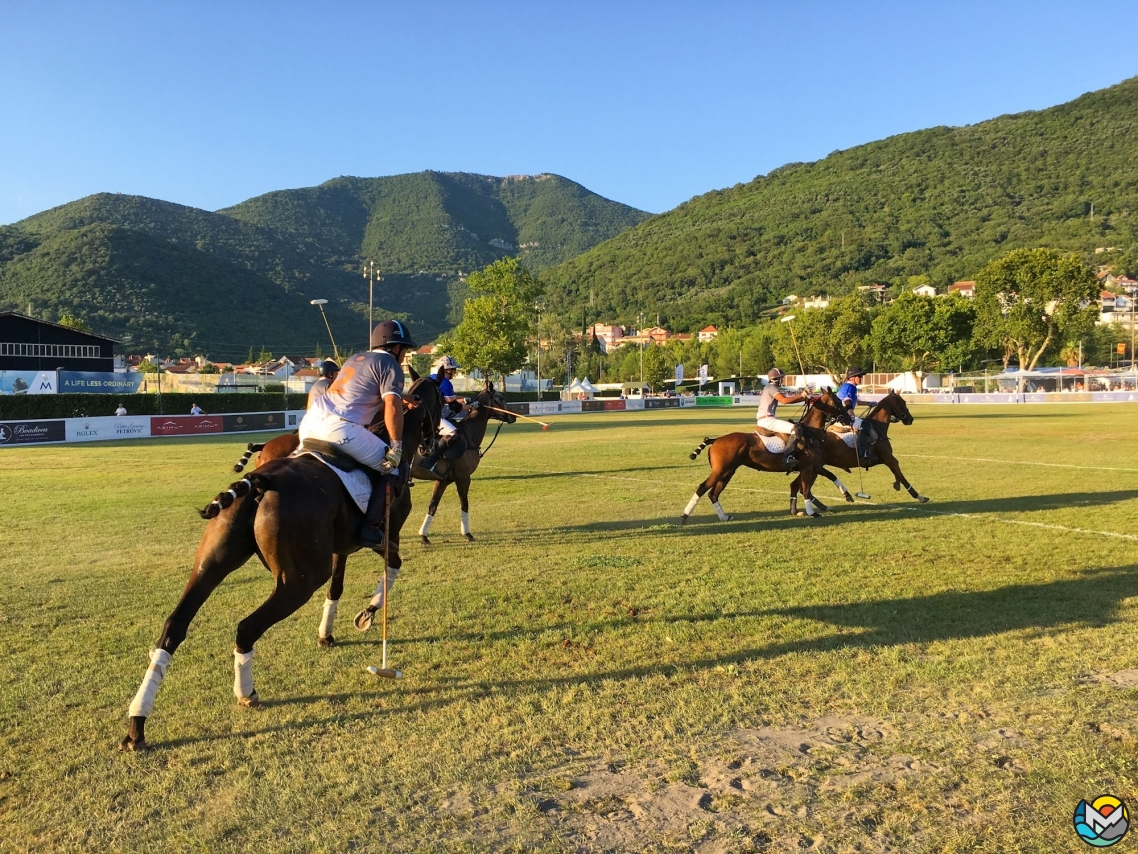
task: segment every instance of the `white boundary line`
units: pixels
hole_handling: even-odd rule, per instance
[[[976,521],[1039,528],[1043,529],[1121,539],[1138,542],[1138,535],[1109,531],[1100,531],[1032,521],[1010,519],[993,516],[934,510],[923,507],[904,505],[889,506],[870,501],[863,501],[861,506],[873,506],[884,512],[917,512],[932,515],[961,518]],[[560,474],[564,476],[612,480],[668,486],[673,486],[675,481],[662,481],[651,479],[580,473],[558,472],[549,472],[549,474]],[[733,492],[743,492],[771,494],[787,497],[790,490],[779,491],[741,487],[734,487]],[[503,466],[492,466],[499,469],[516,470]]]
[[[1012,465],[1027,465],[1089,470],[1102,470],[1118,472],[1138,473],[1138,469],[1128,468],[1120,468],[1104,466],[1092,466],[1043,462],[1037,461],[966,457],[960,456],[926,455],[905,452],[904,458],[916,458],[961,461],[971,461],[997,463]]]

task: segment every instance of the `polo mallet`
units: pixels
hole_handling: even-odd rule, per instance
[[[859,482],[859,492],[856,493],[856,497],[865,500],[871,500],[871,496],[864,492],[863,475],[863,469],[860,458],[858,460]],[[859,452],[858,445],[860,444],[860,440],[855,440],[855,456],[857,456]]]
[[[528,416],[492,406],[487,405],[480,407],[490,410],[515,416],[517,418],[534,422],[542,425],[542,430],[548,430],[551,426],[550,424]]]
[[[790,334],[799,364],[801,374],[805,376],[804,366],[799,349],[797,345],[796,338],[793,332],[793,326],[789,325]],[[795,315],[787,315],[781,318],[781,322],[790,324],[795,319]]]
[[[393,494],[393,488],[388,484],[385,489],[384,565],[382,582],[383,598],[381,625],[382,651],[381,668],[368,667],[368,672],[383,678],[398,679],[402,677],[402,671],[387,668],[387,638],[386,633],[388,598],[388,574],[390,550],[390,512]]]

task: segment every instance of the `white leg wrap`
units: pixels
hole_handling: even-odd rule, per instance
[[[254,693],[252,671],[253,651],[243,654],[234,650],[234,696],[239,700],[251,697]]]
[[[468,512],[461,512],[461,531],[464,536],[470,534],[470,521]]]
[[[721,506],[719,502],[712,502],[712,505],[720,521],[729,521],[729,516],[724,511]]]
[[[419,530],[420,536],[427,536],[429,532],[433,519],[433,515],[427,513]]]
[[[383,607],[384,597],[384,586],[382,577],[377,586],[375,593],[370,601],[369,606],[377,609]],[[401,570],[393,567],[388,567],[386,572],[387,582],[387,591],[390,593]]]
[[[817,514],[815,509],[813,500],[808,498],[805,502],[805,511],[807,516],[813,516]]]
[[[148,717],[151,713],[155,697],[168,667],[171,657],[167,650],[155,649],[150,652],[150,662],[141,685],[131,703],[128,712],[129,717]]]
[[[848,493],[848,490],[838,477],[834,479],[834,484],[842,494]]]
[[[324,603],[322,618],[320,623],[318,637],[325,638],[332,636],[333,627],[338,607],[338,601],[334,600],[326,599]]]
[[[700,497],[698,493],[693,495],[684,510],[684,516],[690,516],[699,502]]]

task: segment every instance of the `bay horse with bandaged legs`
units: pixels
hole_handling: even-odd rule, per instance
[[[820,515],[817,501],[812,496],[811,488],[823,464],[822,447],[825,426],[832,421],[849,422],[849,417],[832,390],[827,389],[820,395],[807,401],[805,413],[798,423],[803,429],[801,447],[796,451],[797,461],[787,466],[784,451],[770,451],[758,432],[746,433],[738,432],[704,440],[689,456],[693,460],[706,448],[710,447],[708,458],[711,469],[709,476],[697,487],[680,520],[684,525],[700,499],[707,494],[720,521],[731,520],[719,504],[719,497],[739,467],[745,466],[756,470],[788,473],[796,470],[796,476],[790,487],[790,514],[797,515],[797,496],[801,492],[805,498],[805,515],[815,517]]]
[[[910,427],[914,420],[903,397],[892,389],[879,401],[873,405],[863,420],[862,430],[872,429],[874,436],[870,445],[870,457],[859,458],[856,447],[852,447],[842,438],[843,434],[827,431],[824,438],[823,449],[824,465],[840,468],[848,472],[857,467],[868,469],[877,465],[886,465],[894,476],[893,489],[899,492],[903,486],[911,497],[921,503],[927,503],[929,498],[920,494],[906,479],[894,454],[888,432],[890,424],[898,422]],[[817,473],[832,481],[841,492],[847,501],[854,501],[852,496],[836,475],[823,468]]]
[[[364,516],[338,476],[328,465],[311,455],[261,461],[257,468],[199,512],[209,520],[196,552],[190,577],[179,601],[164,626],[156,648],[151,651],[149,667],[129,709],[129,728],[119,747],[125,750],[146,750],[145,725],[174,653],[185,639],[189,625],[208,597],[227,576],[255,555],[273,576],[274,589],[263,603],[237,625],[234,656],[234,693],[241,705],[253,706],[259,703],[252,672],[254,646],[269,628],[296,612],[333,574],[338,565],[341,589],[345,556],[359,550],[358,533]],[[410,410],[404,419],[404,437],[434,436],[442,397],[436,407],[420,406]],[[411,511],[410,490],[405,487],[391,501],[387,536],[389,545],[397,545],[398,531]],[[392,565],[399,563],[398,549],[387,552]],[[385,500],[381,493],[369,500]]]
[[[405,437],[417,437],[421,455],[429,452],[437,438],[435,433],[443,405],[437,384],[428,378],[422,378],[410,367],[409,372],[413,382],[407,394],[408,400],[418,400],[419,404],[408,404],[409,408],[420,404],[427,407],[421,435],[405,428]],[[333,629],[344,584],[347,554],[335,554],[333,558],[332,575],[318,631],[318,645],[327,648],[335,645]],[[299,446],[299,434],[295,432],[278,436],[266,443],[249,444],[244,455],[233,468],[240,473],[254,453],[259,453],[254,467],[273,460],[291,456]],[[372,624],[372,617],[383,604],[384,586],[382,577],[367,607],[355,616],[355,627],[365,632]],[[401,559],[398,555],[399,531],[397,527],[391,540],[397,551],[396,557],[387,568],[386,590],[390,592],[401,569]],[[382,412],[379,412],[371,428],[378,429],[382,424]]]
[[[453,483],[459,496],[461,517],[461,532],[467,541],[474,542],[469,517],[469,489],[473,473],[477,470],[483,454],[481,447],[490,419],[505,423],[516,423],[517,417],[507,411],[505,398],[488,382],[485,388],[477,397],[477,405],[470,414],[457,425],[458,435],[465,441],[465,448],[455,459],[446,459],[447,453],[434,472],[423,469],[422,464],[426,455],[416,455],[412,467],[411,474],[414,479],[435,481],[426,516],[419,530],[422,544],[430,545],[428,534],[439,504],[448,486]]]

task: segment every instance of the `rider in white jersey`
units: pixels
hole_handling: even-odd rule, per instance
[[[335,445],[337,450],[381,474],[390,474],[399,468],[402,457],[403,403],[404,376],[400,363],[405,352],[416,347],[405,326],[400,321],[390,320],[376,325],[371,338],[372,350],[348,358],[325,395],[314,402],[303,418],[299,431],[302,446],[306,439],[318,439]],[[384,500],[370,500],[360,537],[362,545],[376,549],[382,548],[384,534],[378,529],[383,517]],[[385,430],[391,445],[367,429],[382,407]],[[373,499],[377,497],[376,481],[373,477]]]
[[[785,375],[779,368],[772,368],[768,373],[768,383],[761,395],[757,415],[757,426],[769,431],[782,434],[791,434],[787,443],[788,451],[786,458],[787,465],[794,462],[793,448],[800,442],[800,428],[798,424],[776,418],[778,404],[793,404],[806,400],[809,394],[801,393],[792,396],[784,395],[780,384]]]

